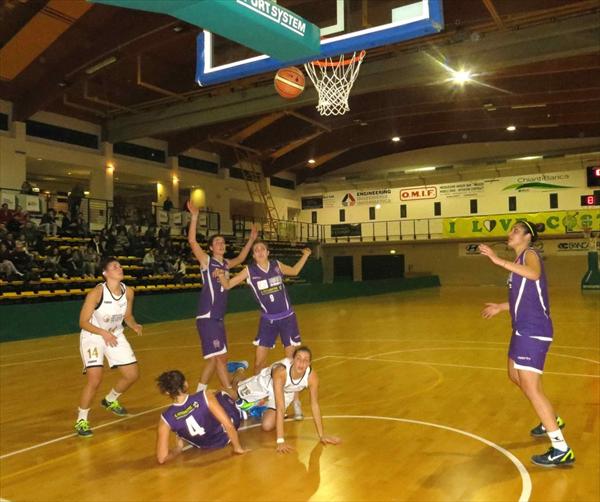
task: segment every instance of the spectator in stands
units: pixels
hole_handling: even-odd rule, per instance
[[[147,274],[155,275],[155,274],[159,273],[158,266],[156,259],[156,251],[154,248],[150,248],[145,254],[142,261],[142,265],[144,266],[145,272]]]
[[[122,230],[122,231],[118,232],[116,238],[115,244],[113,250],[115,255],[119,256],[120,255],[127,255],[129,252],[130,242],[127,236],[126,231]]]
[[[56,223],[56,215],[55,210],[51,208],[43,215],[41,219],[41,223],[39,227],[46,235],[57,236],[58,227]]]
[[[106,229],[104,229],[98,234],[93,234],[92,238],[89,244],[89,247],[93,248],[94,252],[100,256],[105,255],[105,242],[103,242],[103,236],[105,236]]]
[[[85,196],[84,191],[80,184],[81,183],[76,183],[72,189],[68,196],[68,200],[70,216],[71,220],[76,220],[82,200]]]
[[[61,221],[61,235],[65,236],[69,236],[72,235],[73,225],[71,218],[65,213],[61,211],[60,213],[58,214],[62,216]]]
[[[65,270],[61,263],[62,256],[58,247],[54,246],[46,257],[43,264],[45,273],[50,275],[56,279],[58,279],[60,275],[65,278],[67,277]]]
[[[21,188],[21,194],[30,194],[28,195],[34,194],[32,185],[26,180],[22,183]]]
[[[4,238],[3,239],[3,243],[5,243],[10,252],[11,251],[15,248],[15,243],[14,234],[11,232],[7,232]]]
[[[13,215],[13,211],[9,209],[8,204],[9,203],[3,203],[0,210],[0,223],[4,225],[7,225],[10,220],[12,219]]]
[[[24,280],[31,280],[33,263],[33,257],[28,251],[25,245],[22,241],[17,241],[15,244],[15,248],[11,254],[10,259],[18,271],[24,276]]]
[[[27,245],[29,249],[35,250],[39,252],[41,250],[42,242],[42,238],[41,234],[33,221],[27,220],[22,229],[22,234]]]
[[[172,208],[173,210],[173,204],[169,196],[167,196],[163,204],[163,210],[169,212]]]
[[[16,233],[20,232],[22,225],[27,218],[23,213],[21,206],[16,206],[15,210],[12,214],[10,219],[7,224],[7,228],[10,232],[14,232]]]
[[[170,237],[170,226],[166,225],[161,225],[161,226],[158,233],[158,238],[169,239]]]
[[[86,237],[89,235],[87,222],[85,220],[82,213],[79,214],[73,223],[72,228],[72,232],[74,236],[82,237]]]
[[[156,232],[157,230],[155,225],[154,224],[150,224],[147,229],[144,235],[144,243],[146,247],[155,247],[156,245]]]
[[[130,255],[139,257],[143,257],[145,248],[143,237],[139,229],[136,225],[132,225],[128,234],[130,244],[129,251]]]
[[[70,277],[78,277],[83,275],[84,263],[83,256],[79,249],[75,247],[72,251],[67,259],[67,272]]]
[[[0,275],[6,279],[10,280],[15,276],[20,278],[24,275],[17,270],[12,260],[12,253],[3,241],[0,245]]]
[[[84,277],[94,278],[99,272],[100,256],[92,245],[82,246],[81,250],[83,258],[83,273]]]
[[[183,278],[185,277],[186,273],[186,264],[185,257],[180,255],[176,259],[174,265],[174,276],[175,282],[183,282]]]

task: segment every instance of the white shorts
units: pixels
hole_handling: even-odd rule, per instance
[[[106,357],[110,368],[132,364],[138,362],[127,339],[122,332],[120,333],[115,333],[118,342],[117,346],[113,347],[107,345],[102,336],[94,334],[84,333],[80,334],[80,351],[84,367],[83,372],[85,374],[87,368],[94,367],[102,367],[104,362],[104,357]]]
[[[255,403],[260,406],[265,406],[271,409],[276,409],[275,398],[272,388],[272,383],[266,390],[260,381],[260,379],[255,376],[239,382],[237,390],[239,397],[249,403]],[[284,393],[285,408],[286,410],[294,399],[294,393]]]

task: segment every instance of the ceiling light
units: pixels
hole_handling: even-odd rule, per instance
[[[69,172],[66,174],[70,175],[73,173]]]
[[[41,161],[44,159],[40,158],[37,158],[37,161]]]
[[[534,155],[536,156],[528,156],[512,159],[515,160],[531,160],[540,159],[543,157],[539,155]]]
[[[63,88],[67,86],[67,83],[63,81],[62,81],[58,83],[58,86]]]
[[[390,254],[396,254],[396,250],[392,249],[391,251],[390,249]]]
[[[84,195],[89,196],[90,192],[88,191],[84,191]]]
[[[38,187],[32,187],[32,191],[36,193],[39,193],[40,192],[40,188]]]
[[[116,62],[117,60],[118,59],[114,56],[110,56],[112,57],[107,58],[88,68],[85,71],[86,74],[91,75],[104,68]]]
[[[311,165],[316,163],[317,162],[313,159],[309,159],[308,161],[309,165],[310,163]]]
[[[454,71],[451,78],[453,82],[459,85],[463,85],[471,80],[471,76],[472,76],[471,72],[467,70],[457,70],[459,71]]]
[[[390,139],[394,142],[400,142],[401,140],[402,139],[398,136],[395,136]]]
[[[436,171],[436,167],[423,167],[419,168],[407,169],[403,172],[407,173],[416,172]]]
[[[376,204],[375,209],[381,209],[381,204]]]
[[[506,130],[510,132],[514,132],[516,130],[516,126],[512,125],[510,125],[506,127]]]
[[[174,27],[173,26],[173,31],[177,33],[182,32],[184,28],[182,27],[184,26],[178,25]]]

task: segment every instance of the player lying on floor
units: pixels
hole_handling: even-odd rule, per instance
[[[249,451],[241,446],[237,431],[241,422],[241,413],[230,396],[222,391],[213,392],[205,390],[192,394],[188,394],[188,384],[183,374],[177,370],[173,370],[161,374],[156,381],[162,394],[168,394],[174,403],[162,413],[158,424],[156,452],[158,462],[162,464],[178,455],[182,450],[186,442],[197,448],[223,448],[230,443],[235,454],[243,454]],[[173,450],[169,448],[170,431],[176,434],[176,446]]]
[[[322,444],[340,444],[340,438],[324,435],[324,431],[318,398],[318,389],[319,381],[316,373],[311,367],[312,353],[308,347],[302,346],[295,349],[292,359],[283,359],[262,370],[255,376],[242,380],[244,367],[238,368],[232,382],[235,391],[236,403],[241,410],[250,409],[257,406],[266,406],[261,423],[263,431],[271,431],[276,428],[277,438],[277,451],[283,453],[291,452],[293,448],[285,442],[284,433],[284,419],[285,411],[293,401],[294,394],[308,388],[310,393],[312,414],[318,435]]]

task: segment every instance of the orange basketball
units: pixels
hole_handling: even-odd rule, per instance
[[[287,99],[291,99],[297,97],[303,92],[305,85],[305,78],[301,70],[295,67],[287,67],[277,71],[274,81],[275,88],[279,95]]]

